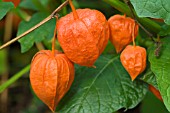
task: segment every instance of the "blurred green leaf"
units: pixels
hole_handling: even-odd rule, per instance
[[[43,12],[47,12],[47,10],[45,6],[48,4],[48,0],[31,0],[36,7],[37,9],[38,7],[38,10]],[[42,1],[43,1],[43,2],[42,3]]]
[[[49,40],[49,38],[50,40],[53,36],[55,25],[55,19],[53,19],[49,21],[38,28],[25,36],[21,39],[19,41],[21,45],[21,52],[23,53],[27,51],[32,47],[35,42],[40,42],[45,39]],[[19,26],[18,32],[17,35],[19,35],[26,31],[27,30],[34,26],[41,21],[46,17],[47,17],[47,15],[43,13],[38,13],[34,14],[29,22],[22,21]]]
[[[159,90],[160,90],[161,95],[163,99],[165,105],[170,112],[170,100],[169,102],[170,98],[170,78],[169,80],[170,76],[170,51],[169,53],[170,49],[170,37],[166,37],[161,40],[162,43],[162,47],[160,51],[160,56],[158,57],[156,57],[154,53],[155,51],[155,47],[152,47],[150,50],[149,56],[149,60],[151,64],[151,69],[156,76],[157,81]]]
[[[23,8],[37,11],[41,11],[40,7],[41,9],[42,7],[44,12],[45,11],[44,8],[45,7],[48,5],[49,0],[25,0],[21,1],[21,2],[19,6]]]
[[[134,108],[144,97],[147,91],[147,85],[143,82],[139,80],[136,80],[132,82],[128,74],[121,64],[119,57],[114,57],[106,56],[108,57],[104,56],[99,58],[95,64],[96,68],[93,68],[81,67],[77,69],[74,82],[70,90],[66,96],[64,98],[60,104],[58,110],[61,113],[112,113],[122,108],[129,109]]]
[[[5,16],[8,11],[10,11],[13,7],[14,9],[14,6],[12,2],[0,2],[0,20]]]
[[[0,50],[0,75],[6,72],[7,70],[7,63],[6,65],[7,59],[7,52],[4,48],[3,50]]]
[[[150,92],[148,92],[146,96],[142,102],[141,109],[141,113],[169,113],[165,107],[162,101],[161,102],[158,98],[154,97],[156,96],[154,95]]]
[[[73,3],[76,8],[86,8],[95,9],[101,11],[106,17],[107,18],[108,18],[114,14],[119,12],[117,12],[117,11],[112,8],[109,4],[107,4],[101,0],[73,0]]]
[[[32,0],[25,0],[21,1],[21,2],[19,6],[22,8],[34,10],[36,10],[37,12],[38,8],[33,4]]]

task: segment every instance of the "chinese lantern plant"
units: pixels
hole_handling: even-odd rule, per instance
[[[75,10],[71,0],[69,0],[70,5],[73,12],[63,17],[57,22],[57,26],[58,40],[64,52],[71,61],[80,65],[90,67],[94,65],[94,63],[103,51],[105,48],[108,42],[109,36],[109,30],[108,23],[104,15],[100,12],[99,11],[86,8],[87,9],[79,9]]]
[[[141,103],[148,91],[149,90],[165,103],[166,107],[170,109],[169,104],[169,74],[169,56],[170,40],[169,36],[162,44],[164,48],[158,47],[154,49],[153,45],[145,44],[144,43],[151,40],[144,37],[137,41],[138,46],[135,43],[135,39],[138,34],[138,25],[133,19],[127,16],[133,15],[127,7],[127,5],[122,3],[123,0],[101,0],[107,2],[116,9],[120,10],[120,13],[126,15],[115,15],[106,20],[105,15],[110,15],[112,11],[105,12],[101,13],[100,11],[93,9],[86,8],[84,9],[75,9],[71,1],[69,1],[72,11],[71,13],[59,19],[56,24],[56,28],[57,38],[63,50],[63,54],[54,48],[55,38],[53,38],[52,50],[42,50],[36,53],[32,60],[30,74],[30,81],[33,89],[38,98],[44,102],[50,109],[53,113],[57,108],[57,112],[62,113],[112,113],[121,109],[132,109]],[[43,12],[44,8],[40,14],[38,9],[30,14],[31,19],[27,22],[20,22],[19,31],[23,31],[31,28],[34,33],[26,36],[24,40],[20,42],[26,48],[32,47],[33,44],[43,40],[42,44],[47,48],[44,42],[51,38],[51,30],[53,33],[54,22],[50,23],[54,15],[68,3],[68,1],[64,0],[64,3],[46,18]],[[158,30],[160,26],[155,25],[154,21],[144,18],[136,17],[139,25],[145,27],[146,31],[142,31],[142,27],[140,31],[143,36],[147,34],[147,30],[155,35],[161,30]],[[154,82],[158,84],[159,91],[147,84],[149,80],[148,81],[142,80],[142,75],[152,79],[148,74],[153,74]],[[113,47],[108,45],[109,49],[109,52],[105,52],[105,55],[101,55],[107,45],[108,39],[112,43],[116,50],[117,54],[113,52]],[[76,75],[74,80],[74,63],[79,65],[76,65]],[[51,1],[51,3],[60,4],[61,0],[56,1]],[[154,50],[160,50],[155,52],[160,52],[161,56],[154,54]],[[129,4],[134,1],[134,4],[139,4],[135,0],[129,0]],[[96,6],[103,7],[98,4],[102,1],[95,1]],[[146,48],[149,54],[149,62],[147,59]],[[44,26],[33,26],[37,23]],[[101,11],[107,11],[107,7],[102,4],[106,9]],[[50,11],[51,7],[47,7],[48,11],[46,13]],[[169,34],[168,30],[162,34]],[[85,1],[88,3],[92,3],[92,1]],[[35,31],[33,31],[31,24],[32,24]],[[147,63],[148,64],[146,72],[145,70]],[[149,29],[151,25],[154,29]],[[153,48],[151,51],[147,48]],[[0,86],[0,92],[3,87]],[[42,18],[39,14],[44,15]],[[143,8],[139,10],[147,9],[143,7]],[[161,43],[163,37],[161,35]],[[129,44],[133,41],[133,45]],[[96,66],[96,68],[88,68]],[[37,104],[36,108],[40,108]],[[142,44],[146,47],[141,47]],[[150,1],[145,4],[151,3]],[[44,24],[48,21],[48,24]],[[157,12],[155,12],[155,17]]]
[[[52,47],[52,51],[50,50],[42,50],[35,54],[35,55],[32,60],[31,64],[30,75],[30,79],[31,85],[35,93],[40,99],[41,100],[54,112],[57,105],[62,98],[70,88],[71,85],[74,79],[74,65],[66,56],[66,55],[56,50],[55,49],[55,32],[54,35]]]
[[[136,46],[135,41],[135,23],[132,28],[131,36],[133,41],[133,45],[130,45],[126,46],[126,47],[122,52],[120,56],[120,59],[122,64],[129,74],[132,80],[132,81],[140,74],[145,70],[146,66],[146,52],[145,48],[138,46]]]
[[[127,17],[125,16],[127,15],[117,15],[119,14],[115,15],[109,18],[108,23],[109,23],[110,35],[110,40],[112,44],[113,44],[115,48],[117,53],[120,53],[126,46],[132,42],[132,35],[134,29],[134,38],[135,36],[135,39],[138,34],[138,24],[135,23],[135,20],[131,19],[133,18]],[[135,24],[135,29],[134,27]]]

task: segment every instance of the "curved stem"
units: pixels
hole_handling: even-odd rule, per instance
[[[69,0],[69,3],[72,10],[75,21],[77,19],[79,19],[78,15],[74,6],[71,0]]]

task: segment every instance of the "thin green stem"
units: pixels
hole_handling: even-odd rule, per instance
[[[124,3],[118,0],[102,0],[105,2],[109,4],[116,9],[125,14],[131,17],[133,17],[133,15],[130,10],[128,6]],[[146,28],[156,33],[157,33],[161,30],[161,26],[155,22],[147,18],[140,18],[135,14],[136,19],[140,22],[138,23],[140,23],[146,27],[144,28]]]
[[[20,71],[14,75],[12,76],[14,77],[12,77],[6,82],[1,85],[0,86],[0,93],[1,93],[12,84],[17,80],[24,74],[28,72],[30,69],[30,65],[28,65],[25,67]]]

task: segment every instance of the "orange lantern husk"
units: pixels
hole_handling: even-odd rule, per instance
[[[63,17],[57,22],[57,26],[58,40],[64,52],[71,61],[80,65],[84,66],[93,67],[95,62],[105,48],[108,42],[109,38],[109,28],[108,23],[104,15],[100,12],[96,10],[92,10],[87,8],[85,9],[79,9],[75,10],[73,5],[71,1],[70,0],[70,5],[72,8],[72,12]]]
[[[115,48],[117,53],[120,53],[126,46],[132,42],[132,38],[133,30],[134,30],[134,36],[135,39],[138,34],[138,24],[135,23],[135,20],[129,17],[126,17],[126,15],[115,15],[111,17],[110,17],[108,21],[109,25],[110,33],[110,40],[112,44],[113,44]],[[135,25],[135,29],[134,29],[134,25]]]
[[[33,90],[38,97],[54,112],[57,105],[62,98],[70,88],[71,85],[74,79],[74,66],[72,62],[67,58],[65,54],[61,53],[56,50],[55,51],[54,55],[53,52],[49,50],[42,50],[35,54],[35,55],[32,60],[30,72],[30,80]]]
[[[120,56],[120,59],[123,66],[129,74],[131,78],[132,81],[141,73],[145,70],[146,66],[146,52],[145,48],[138,46],[136,46],[128,45],[122,52]]]

